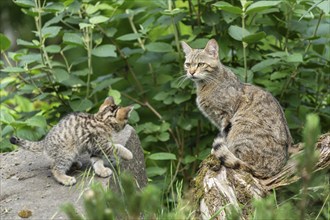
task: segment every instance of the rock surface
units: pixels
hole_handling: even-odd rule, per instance
[[[108,178],[100,178],[95,175],[92,169],[87,155],[83,155],[80,160],[83,164],[82,169],[69,172],[77,179],[77,184],[71,187],[64,186],[55,181],[51,173],[50,166],[50,161],[41,153],[34,153],[20,149],[10,153],[0,154],[0,169],[1,173],[0,198],[0,219],[21,219],[20,215],[25,214],[31,219],[67,219],[67,216],[61,211],[60,206],[66,203],[73,203],[78,211],[83,214],[82,196],[92,183],[97,181],[102,183],[106,188],[109,184],[111,189],[116,190],[115,178],[118,172],[126,171],[134,176],[139,187],[144,187],[147,183],[143,151],[141,147],[140,141],[134,129],[130,126],[126,126],[124,130],[113,136],[113,142],[122,144],[130,150],[133,154],[134,158],[129,161],[119,161],[119,165],[113,175]]]

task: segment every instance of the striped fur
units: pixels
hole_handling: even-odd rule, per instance
[[[115,104],[112,97],[108,97],[100,107],[96,114],[78,113],[72,113],[63,118],[59,123],[52,128],[43,140],[35,142],[22,139],[15,137],[11,137],[10,142],[27,150],[34,151],[43,151],[53,160],[52,173],[57,181],[65,185],[72,185],[76,183],[75,178],[67,175],[66,174],[79,155],[87,151],[91,156],[91,161],[96,174],[102,177],[107,177],[113,172],[108,168],[104,167],[102,159],[103,154],[110,156],[114,154],[124,159],[129,160],[133,158],[132,153],[126,148],[119,144],[113,144],[111,141],[111,133],[121,131],[127,123],[129,115],[133,107],[120,107]]]
[[[266,178],[279,172],[286,163],[288,154],[288,147],[293,143],[282,108],[274,97],[269,93],[256,86],[245,83],[241,83],[233,72],[225,67],[219,60],[218,53],[218,43],[214,40],[210,40],[204,49],[193,49],[182,41],[182,46],[186,56],[185,65],[186,77],[191,79],[195,82],[197,89],[197,104],[202,113],[219,129],[219,136],[214,140],[212,154],[219,158],[226,167],[244,169],[261,178]]]

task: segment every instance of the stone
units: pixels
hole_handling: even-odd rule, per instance
[[[131,126],[127,125],[122,131],[117,134],[113,135],[113,142],[121,144],[131,150],[133,157],[131,161],[115,160],[118,162],[115,170],[111,176],[107,178],[101,178],[96,176],[88,159],[88,155],[84,155],[79,159],[84,166],[79,170],[74,170],[69,173],[77,179],[77,183],[73,186],[69,187],[61,185],[53,178],[50,168],[50,162],[44,154],[31,152],[21,149],[8,153],[0,154],[0,169],[1,173],[0,198],[0,219],[18,219],[26,214],[29,219],[69,219],[60,209],[61,205],[68,203],[72,203],[80,213],[84,213],[83,209],[82,196],[85,191],[95,182],[99,182],[105,187],[109,187],[113,190],[117,190],[117,186],[116,181],[118,173],[124,171],[129,173],[134,177],[139,188],[143,188],[147,183],[147,179],[143,152],[139,138],[135,131]],[[108,163],[111,169],[113,163]],[[111,162],[115,159],[111,158]]]

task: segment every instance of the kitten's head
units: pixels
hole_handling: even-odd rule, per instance
[[[183,50],[185,54],[185,59],[184,67],[186,72],[186,76],[191,79],[195,81],[207,80],[209,78],[218,70],[219,65],[218,48],[218,44],[214,39],[210,39],[204,49],[192,49],[189,45],[182,41],[181,43]]]
[[[113,128],[117,131],[119,131],[123,129],[126,125],[130,114],[133,109],[133,106],[122,107],[115,104],[114,98],[110,96],[106,98],[102,105],[100,106],[99,110],[96,114],[97,118]]]

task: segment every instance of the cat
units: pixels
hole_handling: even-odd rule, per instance
[[[65,174],[75,162],[77,166],[81,166],[80,162],[76,161],[78,156],[87,151],[91,157],[90,160],[96,174],[102,177],[107,177],[112,174],[112,170],[104,166],[102,156],[105,154],[109,156],[113,153],[124,159],[129,160],[133,158],[131,151],[119,144],[113,144],[111,141],[111,133],[118,132],[124,128],[127,123],[128,117],[134,106],[120,107],[115,104],[114,100],[111,96],[106,98],[102,105],[99,108],[98,112],[94,114],[72,112],[58,122],[48,133],[43,140],[36,142],[21,139],[14,136],[9,139],[11,143],[30,151],[37,152],[44,151],[45,154],[53,160],[52,173],[55,179],[60,183],[66,186],[71,186],[75,184],[77,180],[73,177]]]
[[[219,47],[215,39],[210,39],[204,49],[192,49],[186,42],[181,42],[185,57],[184,68],[186,73],[186,77],[194,81],[197,88],[197,105],[200,110],[219,130],[219,134],[214,140],[212,147],[211,154],[215,155],[225,167],[245,170],[260,178],[266,178],[277,174],[286,163],[288,158],[288,148],[293,144],[291,135],[282,109],[279,103],[271,94],[256,86],[249,84],[240,82],[236,75],[222,64],[219,59],[218,49]]]

